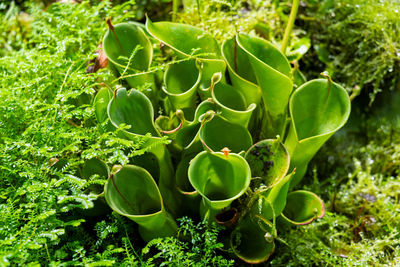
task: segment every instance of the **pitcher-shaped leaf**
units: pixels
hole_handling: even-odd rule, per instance
[[[288,135],[285,141],[285,145],[288,150],[291,157],[291,169],[296,168],[297,170],[290,187],[295,186],[301,179],[304,175],[308,164],[311,159],[324,143],[338,130],[346,123],[350,113],[350,100],[348,95],[344,88],[337,84],[325,79],[316,79],[304,84],[295,91],[291,97],[289,107],[291,118],[291,123]]]
[[[172,139],[174,139],[174,137],[176,134],[176,129],[179,129],[181,123],[177,117],[173,114],[171,115],[173,116],[158,116],[155,122],[156,129],[162,133],[166,134],[170,134],[168,136]]]
[[[240,47],[247,55],[258,84],[261,89],[262,97],[266,111],[266,119],[267,121],[264,133],[266,137],[274,137],[277,135],[281,134],[286,121],[286,112],[289,98],[293,88],[293,83],[291,77],[291,69],[290,64],[285,56],[274,46],[265,40],[257,37],[251,37],[245,34],[239,34],[237,37],[237,42]]]
[[[128,83],[132,88],[143,85],[145,82],[152,83],[154,82],[154,78],[152,74],[137,74],[141,72],[147,71],[151,64],[153,53],[151,42],[142,29],[133,23],[121,23],[113,26],[109,21],[109,28],[104,37],[103,44],[104,51],[109,61],[119,73],[119,75],[125,76]]]
[[[251,213],[253,216],[257,215],[267,220],[272,220],[277,217],[281,215],[282,212],[286,205],[286,200],[289,187],[290,181],[293,175],[293,172],[282,179],[270,189],[261,193],[257,201],[253,205]]]
[[[211,89],[211,97],[218,107],[219,111],[223,117],[230,121],[247,127],[253,112],[257,105],[253,103],[248,106],[246,100],[242,93],[230,85],[221,83],[216,83]]]
[[[176,141],[181,147],[181,148],[186,150],[186,153],[189,153],[189,149],[192,152],[199,152],[199,147],[201,150],[201,145],[199,142],[199,132],[201,125],[200,117],[205,113],[210,110],[216,110],[216,104],[209,100],[205,100],[199,104],[195,112],[194,119],[190,122],[186,122],[183,126],[177,133],[176,137]]]
[[[181,209],[183,209],[182,214],[188,215],[189,213],[192,217],[198,215],[200,205],[201,197],[198,192],[194,189],[189,180],[188,175],[188,170],[190,162],[196,155],[190,154],[188,155],[183,155],[181,160],[177,167],[176,172],[176,185],[179,193],[182,194],[182,204]]]
[[[272,232],[271,227],[268,227],[268,224],[262,222],[256,217],[251,218],[247,215],[239,224],[231,234],[231,246],[236,256],[244,261],[249,264],[258,264],[267,261],[269,257],[275,250],[275,246],[272,236],[270,232]],[[265,224],[261,227],[260,223]]]
[[[245,98],[248,104],[254,103],[258,105],[261,99],[261,88],[257,85],[257,81],[252,69],[252,67],[247,54],[237,43],[236,38],[232,38],[225,41],[222,46],[222,54],[227,64],[228,69],[231,81],[234,87],[239,89]]]
[[[100,90],[97,93],[94,99],[94,105],[96,118],[97,120],[100,124],[105,122],[108,118],[107,113],[107,109],[108,105],[112,98],[112,91],[106,87],[105,87]]]
[[[238,124],[233,123],[223,118],[219,115],[215,114],[212,119],[206,122],[202,125],[200,129],[200,133],[199,137],[203,144],[207,148],[213,151],[220,151],[226,147],[230,149],[233,153],[238,153],[242,151],[246,151],[252,144],[252,138],[250,134],[246,128]]]
[[[120,88],[115,94],[108,107],[108,115],[113,125],[117,127],[123,124],[130,126],[128,130],[123,130],[123,132],[128,139],[135,140],[135,136],[145,136],[148,132],[151,136],[143,146],[145,147],[149,146],[160,139],[160,134],[156,129],[153,120],[154,112],[150,100],[142,93],[132,88],[129,92],[124,88]],[[168,209],[176,210],[177,201],[175,201],[173,195],[174,185],[174,181],[172,164],[169,153],[165,146],[160,144],[153,147],[150,151],[152,153],[156,156],[160,169],[160,176],[159,185]]]
[[[85,162],[82,168],[82,178],[89,179],[91,176],[96,174],[103,178],[108,178],[109,174],[109,168],[107,164],[101,160],[97,158],[93,158],[86,161]]]
[[[252,177],[260,177],[267,188],[272,187],[282,179],[287,173],[289,169],[290,161],[290,157],[288,152],[283,144],[277,139],[266,139],[255,144],[245,153],[245,158],[249,164],[252,172]]]
[[[165,73],[164,78],[165,85],[163,88],[163,90],[167,95],[174,109],[175,110],[190,107],[194,108],[196,103],[196,96],[197,88],[200,82],[201,78],[201,74],[196,65],[196,61],[193,59],[183,61],[173,64],[169,65]]]
[[[289,193],[287,197],[287,202],[285,207],[282,213],[282,217],[288,221],[294,224],[299,225],[303,225],[308,224],[318,218],[322,218],[325,213],[325,209],[323,201],[319,197],[313,193],[308,191],[300,190]]]
[[[201,55],[202,58],[220,58],[220,52],[218,43],[212,35],[199,28],[190,25],[170,22],[157,22],[153,23],[148,17],[146,23],[146,27],[149,33],[157,39],[170,47],[179,53],[186,56],[193,55]]]
[[[223,209],[229,206],[231,202],[241,196],[247,189],[250,183],[251,173],[250,169],[246,161],[241,156],[232,153],[227,156],[219,152],[208,153],[210,152],[203,151],[196,156],[190,164],[188,173],[190,184],[198,191],[202,198],[201,214],[203,218],[213,221],[216,214]]]
[[[106,122],[108,118],[107,112],[107,108],[109,103],[111,100],[113,95],[111,90],[105,87],[100,90],[97,93],[94,99],[94,105],[96,118],[98,122],[101,126],[102,131],[110,131],[114,130],[114,128],[110,122]],[[102,124],[105,123],[105,125]]]
[[[154,238],[171,236],[175,234],[177,230],[177,225],[171,216],[164,208],[163,200],[159,190],[154,180],[148,172],[143,168],[131,165],[127,165],[120,168],[116,173],[112,174],[105,185],[105,198],[110,207],[116,212],[134,221],[139,224],[139,232],[143,239],[147,242]]]
[[[101,160],[97,158],[93,158],[86,161],[85,162],[82,168],[82,178],[88,180],[94,175],[98,175],[102,179],[107,179],[109,176],[109,168],[107,164]],[[105,214],[110,211],[106,203],[103,195],[99,195],[103,192],[103,186],[96,184],[91,184],[85,191],[85,193],[93,193],[98,195],[97,199],[92,203],[94,204],[93,208],[88,209],[84,211],[84,214],[90,216],[97,216]]]
[[[170,47],[183,57],[197,57],[203,65],[201,70],[202,74],[200,85],[200,87],[205,88],[209,87],[212,75],[217,72],[225,73],[226,64],[221,58],[219,45],[213,36],[199,28],[190,25],[168,22],[157,22],[153,23],[148,17],[146,23],[146,27],[149,33],[156,39]]]
[[[115,97],[110,102],[108,106],[108,115],[112,123],[115,127],[119,127],[119,125],[124,124],[129,125],[131,129],[124,130],[124,134],[129,138],[132,138],[136,135],[145,135],[149,132],[153,139],[161,136],[156,129],[153,121],[154,113],[152,105],[149,99],[144,94],[132,88],[129,92],[124,88],[120,88],[115,93]]]

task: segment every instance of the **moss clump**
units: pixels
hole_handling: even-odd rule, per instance
[[[299,15],[299,23],[303,25],[310,36],[313,50],[304,59],[305,68],[301,67],[313,76],[325,70],[329,72],[334,80],[338,80],[349,90],[359,87],[364,91],[364,95],[370,97],[370,104],[374,101],[376,94],[383,90],[400,89],[400,79],[398,73],[400,69],[400,2],[391,0],[342,0],[336,1],[328,0],[318,1],[308,0]],[[319,60],[319,65],[314,64]]]

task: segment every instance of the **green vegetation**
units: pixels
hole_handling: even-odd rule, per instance
[[[309,171],[309,181],[305,187],[321,195],[326,202],[328,211],[324,219],[313,224],[300,229],[285,229],[282,237],[288,245],[281,245],[282,253],[272,260],[271,265],[290,261],[292,266],[315,264],[320,265],[397,265],[400,260],[400,213],[399,193],[400,188],[399,169],[400,159],[399,155],[400,129],[398,122],[384,121],[379,115],[381,111],[373,117],[364,121],[361,126],[366,136],[361,135],[359,131],[351,133],[352,125],[347,126],[347,133],[335,137],[317,154],[315,159],[311,164],[314,169]],[[387,112],[385,117],[391,116]]]
[[[309,0],[304,8],[300,11],[299,20],[310,37],[313,48],[303,62],[308,75],[315,75],[326,69],[332,76],[334,80],[338,80],[350,91],[357,87],[362,90],[364,95],[370,97],[370,104],[374,101],[376,94],[384,90],[400,90],[400,81],[398,73],[400,69],[400,2],[391,0],[383,0],[379,1],[369,0],[345,0],[337,1],[329,0],[317,1]],[[319,60],[320,64],[316,65]]]
[[[86,160],[97,156],[110,165],[128,163],[130,157],[144,153],[142,137],[131,141],[120,138],[122,127],[114,133],[104,133],[104,127],[97,125],[95,111],[91,101],[103,82],[109,82],[114,79],[109,70],[86,74],[87,62],[93,58],[107,27],[105,20],[110,15],[114,23],[143,19],[145,12],[149,12],[142,3],[130,1],[119,4],[103,1],[96,4],[86,1],[75,4],[56,3],[46,7],[34,1],[20,6],[0,5],[0,150],[0,266],[28,265],[151,266],[167,265],[222,266],[240,265],[239,261],[231,259],[231,251],[221,251],[224,242],[218,238],[222,228],[214,226],[209,227],[187,218],[178,219],[179,239],[173,237],[153,240],[146,245],[138,235],[137,224],[109,210],[106,215],[92,216],[90,210],[98,197],[87,188],[104,185],[105,180],[96,174],[86,181],[82,169]],[[291,43],[291,51],[306,33],[300,26],[309,33],[313,47],[299,64],[307,69],[307,76],[313,78],[326,68],[349,89],[358,84],[366,92],[384,91],[376,97],[374,112],[353,114],[348,126],[337,134],[321,149],[310,163],[303,184],[296,187],[316,192],[325,202],[327,210],[325,217],[307,226],[278,228],[279,239],[275,240],[276,250],[268,263],[273,266],[348,265],[398,265],[400,261],[400,208],[399,199],[400,129],[397,105],[399,98],[389,89],[396,90],[398,63],[398,19],[393,11],[397,9],[397,1],[356,1],[340,0],[324,5],[308,1],[308,13],[300,9],[294,32],[297,37]],[[265,1],[203,1],[200,21],[196,8],[189,8],[177,14],[177,21],[208,28],[219,41],[228,39],[237,32],[230,21],[237,21],[237,28],[245,32],[253,31],[275,43],[282,39],[284,28],[290,9],[290,4]],[[169,19],[171,7],[168,2],[151,1],[153,9],[151,17]],[[325,46],[331,56],[317,64],[317,46]],[[156,48],[157,58],[152,66],[163,63],[162,52]],[[357,113],[364,108],[355,106]]]

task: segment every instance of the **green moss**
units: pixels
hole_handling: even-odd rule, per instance
[[[374,101],[375,95],[383,90],[400,89],[399,75],[395,75],[400,69],[400,5],[399,1],[385,0],[380,1],[368,0],[346,0],[334,1],[330,0],[318,1],[308,0],[306,5],[300,12],[299,21],[310,34],[313,49],[302,62],[306,67],[301,69],[306,71],[309,76],[314,76],[326,69],[331,75],[333,79],[341,82],[349,91],[356,87],[361,88],[365,96],[370,98],[370,104]],[[316,64],[319,59],[322,63]]]

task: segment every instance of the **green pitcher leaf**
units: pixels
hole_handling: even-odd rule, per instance
[[[182,61],[177,63],[169,65],[165,73],[164,78],[165,85],[162,89],[167,95],[171,103],[174,108],[174,110],[181,109],[188,107],[195,107],[196,101],[196,96],[197,88],[200,82],[201,78],[201,74],[196,65],[196,61],[193,59]]]
[[[176,136],[176,140],[182,149],[188,149],[198,143],[199,139],[199,131],[201,126],[200,122],[183,127],[181,130],[179,130]]]
[[[199,142],[199,131],[201,126],[200,117],[205,113],[210,110],[215,110],[216,108],[215,103],[209,100],[206,100],[199,104],[195,112],[194,118],[192,122],[187,122],[177,133],[176,138],[176,142],[184,149],[188,149],[192,146]]]
[[[175,234],[177,230],[176,224],[169,213],[164,208],[163,200],[159,190],[154,180],[148,172],[143,168],[131,165],[127,165],[120,168],[116,173],[112,174],[105,185],[105,197],[108,204],[114,211],[134,221],[139,224],[139,231],[143,239],[147,242],[154,238],[171,236]]]
[[[155,125],[157,130],[161,132],[163,135],[168,136],[168,137],[171,141],[168,145],[169,151],[173,154],[178,154],[182,151],[182,147],[177,143],[176,138],[177,134],[184,124],[185,122],[183,117],[183,120],[177,117],[175,112],[175,114],[173,113],[172,112],[170,116],[159,116],[155,121]]]
[[[153,153],[147,152],[146,153],[139,155],[134,156],[129,158],[129,164],[137,166],[142,168],[149,172],[153,179],[158,183],[160,179],[160,168],[159,163],[156,156]]]
[[[183,157],[177,167],[176,174],[176,179],[177,183],[176,184],[178,189],[181,193],[186,195],[189,196],[198,196],[198,193],[193,187],[189,181],[188,174],[189,165],[191,161],[195,156],[196,155],[190,154]]]
[[[201,64],[201,69],[202,77],[200,83],[200,88],[208,88],[210,84],[211,78],[214,73],[218,72],[225,73],[226,65],[222,59],[219,45],[212,35],[199,28],[189,25],[170,22],[157,22],[153,23],[148,17],[146,23],[146,27],[149,33],[156,39],[170,47],[179,54],[184,57],[196,57]],[[206,96],[202,97],[204,101],[207,96]]]
[[[103,161],[97,158],[93,158],[86,161],[85,162],[82,168],[82,178],[86,179],[88,180],[91,176],[96,174],[103,178],[108,178],[109,174],[109,168],[107,164]]]
[[[237,90],[233,87],[227,84],[218,83],[213,86],[211,90],[211,95],[213,100],[219,108],[219,110],[222,116],[230,121],[247,127],[251,118],[253,112],[257,105],[253,103],[247,106],[247,101],[240,91]]]
[[[265,40],[257,37],[251,37],[245,34],[239,34],[237,37],[237,42],[241,49],[247,53],[254,74],[261,89],[262,97],[266,110],[268,123],[266,126],[265,135],[269,137],[274,137],[279,134],[281,134],[286,121],[286,111],[290,95],[293,89],[293,83],[291,77],[291,69],[290,64],[285,56],[274,46]]]
[[[217,213],[231,204],[231,202],[241,196],[247,189],[250,183],[251,173],[250,169],[246,161],[240,156],[236,154],[230,154],[227,156],[220,152],[215,152],[211,153],[204,151],[196,156],[190,163],[188,174],[190,182],[203,198],[201,209],[202,216],[210,221],[212,221]]]
[[[95,115],[98,122],[98,123],[102,124],[103,123],[108,119],[107,110],[108,105],[112,98],[113,94],[109,88],[105,87],[100,90],[97,93],[94,99],[94,101]]]
[[[252,69],[252,67],[247,54],[237,43],[236,38],[232,38],[225,41],[222,46],[222,54],[227,64],[228,69],[231,81],[234,87],[239,89],[240,91],[246,99],[248,105],[249,104],[254,103],[258,105],[261,99],[261,88],[257,85],[257,81]]]
[[[252,177],[260,177],[267,188],[272,187],[282,179],[287,173],[289,169],[290,161],[290,157],[288,152],[284,145],[279,140],[275,139],[268,139],[259,142],[255,144],[246,152],[245,157],[251,169],[252,173]]]
[[[199,64],[202,77],[199,85],[199,89],[198,92],[202,100],[205,100],[210,97],[210,92],[208,91],[204,91],[204,89],[206,89],[210,87],[212,78],[215,73],[223,73],[224,75],[226,68],[226,64],[224,60],[220,59],[198,59]],[[220,81],[225,82],[225,77],[223,74]]]
[[[108,119],[108,116],[107,111],[108,105],[112,98],[113,93],[110,89],[106,88],[102,88],[102,89],[98,91],[94,99],[93,106],[94,104],[95,114],[97,121],[100,125],[102,131],[105,132],[113,131],[115,128]]]
[[[252,208],[252,215],[257,215],[267,220],[272,220],[277,217],[280,216],[286,205],[286,201],[287,195],[289,188],[290,181],[293,176],[293,172],[282,179],[270,189],[261,193],[259,198]]]
[[[110,170],[107,164],[101,160],[97,158],[93,158],[86,161],[85,162],[82,168],[81,174],[84,179],[88,180],[94,175],[99,175],[100,178],[105,179],[109,177]],[[104,196],[100,195],[94,202],[93,208],[88,209],[84,211],[84,215],[91,216],[97,216],[105,214],[110,211],[105,201]],[[96,184],[91,184],[85,191],[85,193],[90,193],[90,192],[94,193],[98,195],[102,193],[104,189],[103,186]]]
[[[199,137],[203,144],[213,151],[220,151],[226,147],[230,149],[233,153],[238,153],[242,151],[246,151],[252,144],[252,138],[250,134],[246,128],[238,124],[232,123],[229,121],[216,114],[211,120],[203,124],[200,129],[200,133]]]
[[[244,261],[249,264],[258,264],[267,261],[270,256],[275,250],[275,245],[273,241],[269,237],[271,234],[268,232],[264,232],[268,229],[262,229],[267,227],[260,227],[259,223],[257,218],[245,217],[239,224],[231,234],[231,246],[236,256]]]
[[[282,213],[282,217],[288,221],[294,224],[299,225],[303,225],[308,224],[318,218],[322,218],[325,213],[325,207],[323,202],[318,196],[311,192],[303,190],[298,190],[300,191],[295,191],[288,194],[287,199],[286,205]]]
[[[189,180],[188,175],[188,170],[190,162],[195,156],[195,154],[190,154],[188,155],[183,155],[181,160],[177,167],[176,172],[176,184],[178,191],[182,196],[182,204],[181,208],[184,210],[183,214],[190,214],[194,216],[198,215],[200,205],[201,197],[198,192],[194,189]]]
[[[326,141],[338,130],[345,124],[349,116],[351,106],[349,97],[345,89],[339,85],[325,79],[316,79],[304,84],[295,91],[291,97],[289,106],[290,114],[292,119],[288,135],[285,141],[285,145],[288,150],[291,157],[291,169],[296,168],[297,170],[292,182],[290,186],[295,186],[304,175],[309,161]]]
[[[129,92],[124,88],[116,90],[115,95],[108,105],[108,115],[112,124],[116,127],[122,124],[130,126],[128,130],[123,130],[124,135],[128,138],[134,140],[136,136],[143,136],[149,133],[151,135],[143,146],[147,147],[160,140],[160,135],[156,129],[153,120],[154,112],[150,101],[144,94],[132,88]],[[165,146],[161,144],[157,144],[151,148],[150,152],[156,156],[160,170],[160,176],[159,185],[168,209],[175,210],[177,209],[177,201],[175,201],[173,196],[175,188],[174,184],[173,169],[171,159],[168,151]]]
[[[118,128],[122,123],[131,127],[124,132],[129,137],[136,135],[145,135],[149,132],[154,137],[158,137],[160,136],[156,129],[153,121],[154,113],[152,105],[149,99],[144,94],[132,88],[129,92],[124,88],[120,88],[115,93],[115,97],[110,102],[108,106],[108,115],[113,125]]]
[[[141,72],[147,71],[151,64],[153,53],[151,42],[142,29],[133,23],[121,23],[113,26],[109,21],[109,28],[106,33],[103,40],[103,49],[109,61],[122,77],[126,77],[128,84],[132,87],[140,86],[147,82],[150,83],[154,83],[154,78],[152,74],[137,74]]]
[[[155,122],[156,129],[160,132],[166,134],[167,134],[172,140],[175,135],[177,130],[179,130],[181,123],[177,117],[173,115],[169,117],[167,116],[158,116]]]
[[[217,59],[221,57],[218,43],[212,35],[199,28],[190,25],[170,22],[157,22],[153,23],[148,17],[146,23],[146,27],[149,33],[156,38],[156,39],[170,47],[182,55],[187,56],[200,55],[201,58]]]

